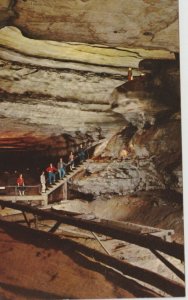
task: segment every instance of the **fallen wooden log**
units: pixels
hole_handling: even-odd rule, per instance
[[[118,228],[112,225],[108,224],[101,224],[99,221],[98,223],[94,221],[88,220],[84,220],[68,216],[61,215],[56,212],[46,211],[41,210],[37,208],[21,204],[17,204],[9,202],[0,200],[0,205],[2,206],[14,208],[22,211],[34,213],[32,214],[36,215],[41,216],[46,219],[53,220],[78,227],[92,232],[99,233],[121,240],[149,249],[153,250],[158,250],[172,256],[184,261],[184,246],[180,244],[167,242],[157,237],[148,235],[148,236],[143,235],[135,233],[131,233],[122,228]]]
[[[15,232],[22,232],[26,234],[27,237],[30,232],[30,236],[33,241],[41,241],[41,239],[46,239],[51,241],[50,246],[56,248],[64,250],[70,256],[70,250],[76,253],[80,253],[97,261],[102,263],[104,265],[111,267],[115,270],[122,272],[125,276],[129,276],[133,278],[146,283],[159,289],[172,296],[177,297],[181,297],[185,296],[185,287],[181,284],[148,270],[133,265],[129,263],[110,256],[71,240],[65,239],[61,239],[57,236],[51,233],[46,232],[22,226],[11,222],[0,220],[0,227],[6,230],[10,233],[15,234]],[[153,291],[149,291],[151,292],[156,293]]]

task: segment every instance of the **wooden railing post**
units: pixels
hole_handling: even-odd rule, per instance
[[[63,200],[67,200],[67,182],[66,180],[63,186]]]

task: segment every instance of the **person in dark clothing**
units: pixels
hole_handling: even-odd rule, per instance
[[[86,154],[82,144],[81,144],[79,149],[78,152],[79,163],[82,163],[86,158]]]
[[[68,164],[70,165],[70,169],[71,171],[75,168],[74,164],[74,160],[75,158],[73,153],[71,150],[69,157]]]

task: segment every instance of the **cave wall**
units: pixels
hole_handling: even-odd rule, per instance
[[[137,193],[143,191],[157,191],[159,190],[173,192],[177,195],[182,195],[182,165],[181,132],[180,93],[178,93],[180,81],[179,65],[173,62],[167,66],[158,64],[158,70],[152,67],[157,63],[154,61],[149,73],[145,77],[141,76],[116,88],[111,95],[111,104],[112,110],[120,114],[125,118],[126,126],[108,141],[104,148],[100,147],[95,151],[96,161],[89,165],[83,178],[79,180],[75,179],[74,185],[74,189],[95,197],[111,197],[111,195],[124,195]],[[127,160],[120,161],[120,152],[124,147],[128,152]]]
[[[118,5],[113,1],[74,0],[69,1],[59,0],[52,1],[34,0],[16,1],[2,0],[0,8],[0,131],[1,149],[34,151],[55,158],[71,150],[76,151],[78,145],[84,141],[105,140],[99,152],[104,164],[93,164],[87,171],[86,178],[76,184],[78,191],[93,195],[116,193],[120,195],[144,189],[172,189],[182,193],[181,154],[181,131],[179,66],[177,58],[179,50],[178,27],[178,1],[156,1],[136,0],[119,1]],[[118,162],[119,151],[125,146],[130,150],[130,162]],[[133,80],[127,83],[127,72],[129,67],[133,68]],[[113,162],[105,161],[106,157]]]

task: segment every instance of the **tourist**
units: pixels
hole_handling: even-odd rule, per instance
[[[126,148],[125,148],[121,150],[119,155],[120,161],[122,161],[126,159],[128,155],[128,150],[127,152]]]
[[[24,179],[22,174],[21,173],[17,179],[17,189],[19,193],[20,197],[21,195],[24,196],[25,188]]]
[[[79,163],[81,163],[86,159],[85,150],[83,149],[83,145],[81,144],[79,148],[78,153]]]
[[[48,172],[48,178],[50,186],[53,182],[54,185],[56,179],[55,174],[56,171],[57,173],[57,170],[53,165],[51,162],[49,166],[46,170],[47,174]]]
[[[75,168],[74,165],[74,155],[72,151],[71,150],[69,157],[68,164],[70,165],[70,169],[71,171]]]
[[[45,193],[46,191],[46,180],[45,173],[43,170],[40,176],[40,181],[42,188],[42,193]]]
[[[67,164],[64,163],[62,158],[60,158],[59,163],[58,161],[57,167],[59,175],[59,178],[60,180],[64,178],[62,177],[64,177],[66,172],[65,171],[65,165]]]
[[[132,70],[133,69],[129,67],[128,69],[128,73],[127,77],[128,81],[134,80],[133,79]]]

